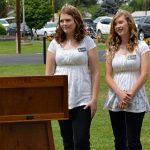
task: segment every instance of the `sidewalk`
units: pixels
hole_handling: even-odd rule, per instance
[[[5,65],[14,65],[29,64],[44,64],[44,61],[43,54],[39,54],[25,55],[20,54],[16,55],[8,55],[0,56],[0,66]]]
[[[44,57],[42,53],[40,54],[24,55],[23,54],[11,55],[1,55],[0,58],[0,66],[5,65],[15,65],[30,64],[44,64]],[[105,60],[105,51],[99,51],[99,60],[100,62],[104,62]]]

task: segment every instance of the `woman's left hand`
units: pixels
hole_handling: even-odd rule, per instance
[[[119,105],[118,103],[118,107],[121,109],[123,109],[127,108],[130,103],[132,103],[133,95],[135,95],[131,92],[126,92],[127,96],[128,97],[123,98],[125,99],[120,100]]]
[[[90,107],[91,111],[91,118],[93,118],[96,113],[97,109],[97,101],[95,100],[90,100],[86,105],[84,108],[85,109],[89,107]]]

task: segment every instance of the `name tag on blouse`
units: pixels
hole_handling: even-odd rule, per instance
[[[127,58],[129,60],[135,60],[136,59],[136,55],[128,55]]]
[[[82,52],[86,51],[86,48],[85,47],[80,47],[82,48],[78,48],[79,53],[80,52]]]

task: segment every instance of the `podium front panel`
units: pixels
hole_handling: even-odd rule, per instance
[[[21,77],[0,77],[0,122],[14,122],[31,121],[52,120],[67,119],[68,117],[68,81],[67,76],[25,76]]]
[[[30,122],[12,123],[4,123],[0,124],[0,142],[1,140],[0,149],[3,150],[54,150],[54,145],[52,149],[50,141],[51,142],[49,136],[50,136],[48,131],[51,126],[48,126],[49,123],[43,121],[41,122]]]

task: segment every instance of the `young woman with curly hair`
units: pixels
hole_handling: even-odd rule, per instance
[[[110,33],[107,44],[106,67],[106,81],[109,87],[108,98],[105,104],[105,108],[109,110],[109,113],[112,127],[115,140],[114,139],[115,145],[115,150],[142,150],[142,145],[140,140],[140,136],[142,125],[143,120],[145,113],[150,110],[149,105],[144,86],[149,74],[150,56],[150,50],[147,44],[143,41],[138,41],[138,37],[137,30],[135,23],[131,15],[126,11],[120,11],[114,16],[112,21]]]
[[[91,121],[94,116],[96,112],[99,87],[99,70],[98,57],[98,53],[95,42],[90,37],[86,35],[82,18],[78,10],[74,6],[66,4],[63,7],[61,11],[58,23],[58,27],[56,31],[55,39],[51,42],[48,48],[47,58],[46,65],[46,75],[68,75],[68,98],[69,120],[60,120],[59,123],[61,135],[63,139],[64,150],[90,150],[90,129]]]

